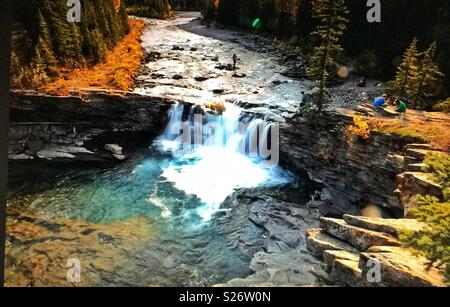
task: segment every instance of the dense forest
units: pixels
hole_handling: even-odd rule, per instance
[[[103,61],[107,51],[112,49],[129,31],[128,17],[122,0],[83,0],[81,8],[81,23],[67,22],[67,16],[68,8],[66,0],[15,0],[12,63],[13,85],[21,87],[33,87],[33,84],[57,77],[63,68],[71,69],[97,63]]]
[[[191,10],[195,10],[199,11],[205,8],[208,2],[208,0],[169,0],[169,1],[173,10],[185,10],[189,11]]]
[[[410,0],[388,0],[382,1],[381,11],[382,19],[381,23],[369,23],[366,18],[369,9],[366,5],[366,1],[356,0],[345,0],[346,5],[349,11],[347,28],[341,40],[347,57],[341,61],[352,61],[357,72],[368,77],[377,77],[390,78],[394,75],[395,69],[400,63],[401,56],[411,43],[414,38],[418,39],[418,50],[426,50],[433,42],[437,42],[436,59],[442,71],[446,76],[445,80],[447,95],[450,89],[450,25],[450,0],[416,0],[412,6]],[[312,49],[310,33],[315,29],[315,23],[312,12],[313,0],[224,0],[216,1],[210,0],[206,18],[213,19],[222,24],[251,28],[252,21],[256,18],[260,18],[262,22],[261,30],[273,34],[294,44],[302,46],[306,53],[310,53]]]
[[[173,17],[173,12],[170,4],[168,0],[125,0],[126,5],[128,14],[133,15],[146,17],[159,18],[164,19]]]
[[[157,18],[170,18],[174,16],[173,13],[174,10],[194,10],[199,11],[205,8],[207,5],[208,0],[126,0],[127,10],[130,15],[134,15]]]

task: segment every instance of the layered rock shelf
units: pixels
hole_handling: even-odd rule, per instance
[[[174,101],[166,99],[127,93],[116,93],[97,91],[91,91],[81,97],[77,96],[60,97],[22,93],[13,93],[10,108],[11,121],[9,135],[9,160],[20,160],[43,159],[50,160],[83,161],[122,160],[126,158],[122,153],[118,154],[108,149],[109,145],[119,146],[115,144],[108,144],[106,139],[101,139],[105,133],[138,132],[145,132],[155,136],[161,131],[167,119],[167,112]]]
[[[416,231],[427,227],[415,220],[405,219],[392,219],[372,218],[344,215],[343,219],[334,219],[322,217],[320,221],[320,228],[308,230],[306,237],[307,249],[314,255],[322,259],[325,264],[331,281],[344,286],[357,287],[365,286],[370,287],[393,287],[403,286],[419,287],[445,287],[445,282],[440,272],[434,267],[428,268],[426,258],[415,255],[409,250],[402,246],[398,238],[399,233],[404,230]],[[379,279],[373,279],[373,273],[374,263],[379,265]]]

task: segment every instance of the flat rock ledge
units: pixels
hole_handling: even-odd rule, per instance
[[[353,287],[446,287],[442,274],[434,267],[428,268],[426,259],[413,253],[402,245],[398,238],[402,230],[416,231],[424,229],[425,225],[413,219],[387,219],[363,217],[348,215],[344,215],[343,219],[320,218],[320,228],[309,229],[306,234],[306,242],[308,251],[315,256],[323,260],[330,280],[339,285]]]

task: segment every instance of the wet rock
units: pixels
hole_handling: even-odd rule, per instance
[[[42,150],[37,152],[37,156],[42,159],[46,159],[50,160],[55,159],[75,159],[75,157],[74,155],[63,151],[55,150]]]
[[[161,59],[162,59],[162,54],[158,52],[148,52],[145,56],[145,61],[146,63],[155,62]]]
[[[271,84],[277,85],[281,85],[283,82],[279,80],[275,80],[271,82],[273,83]]]
[[[25,138],[29,135],[30,131],[29,132],[29,127],[24,125],[14,125],[14,123],[11,123],[11,126],[9,132],[9,138],[10,142],[13,141],[19,141]]]
[[[226,91],[223,89],[213,89],[213,93],[216,94],[222,94]]]
[[[224,65],[222,64],[220,65],[215,66],[216,69],[221,70],[233,71],[235,70],[233,65],[231,64]]]
[[[152,73],[151,76],[153,79],[161,79],[165,78],[165,75],[164,74],[156,73]]]
[[[114,240],[112,236],[108,234],[102,233],[98,233],[98,237],[101,243],[105,244],[109,244],[113,242]]]
[[[20,154],[16,155],[12,155],[8,157],[11,160],[29,160],[34,159],[34,157],[26,154]]]
[[[31,137],[26,143],[26,148],[32,152],[36,152],[44,148],[45,144],[45,143],[42,139],[34,137]]]
[[[144,218],[135,218],[109,225],[98,225],[80,221],[44,221],[23,213],[9,212],[6,229],[9,239],[6,250],[5,281],[6,286],[38,287],[61,286],[66,287],[74,285],[67,281],[67,259],[76,258],[80,260],[82,276],[81,281],[77,286],[101,286],[111,285],[112,279],[117,285],[128,286],[137,278],[135,274],[126,275],[127,261],[132,250],[149,242],[152,237],[148,227],[149,221]],[[102,233],[102,239],[115,244],[104,244],[96,233]],[[133,270],[138,271],[134,266]]]
[[[234,73],[232,76],[232,77],[237,78],[243,78],[247,77],[247,75],[243,73]]]
[[[194,78],[196,80],[194,81],[202,82],[207,80],[210,78],[203,76],[198,76]]]
[[[121,155],[123,150],[124,149],[120,146],[116,144],[106,144],[104,148],[108,151],[112,153],[113,154],[117,155]]]

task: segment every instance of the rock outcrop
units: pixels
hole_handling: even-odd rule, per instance
[[[149,97],[126,93],[89,92],[82,97],[75,96],[65,97],[60,97],[19,93],[13,93],[10,107],[9,156],[10,160],[25,160],[33,158],[52,160],[94,160],[111,159],[122,160],[126,158],[122,153],[118,153],[105,149],[105,143],[100,144],[105,133],[138,132],[146,132],[154,136],[161,131],[167,119],[167,113],[170,107],[175,102],[166,99]],[[94,139],[98,140],[98,142],[91,141]],[[91,143],[90,147],[85,144]]]
[[[373,218],[345,215],[343,219],[320,218],[320,229],[310,229],[307,233],[307,248],[314,255],[323,259],[331,280],[336,283],[344,286],[359,287],[363,286],[374,287],[444,287],[445,283],[442,275],[435,267],[428,267],[426,259],[416,255],[402,246],[398,238],[399,233],[403,230],[417,231],[425,228],[425,225],[415,220],[405,219],[395,220],[391,219]]]
[[[238,191],[224,203],[224,208],[229,209],[228,214],[220,219],[229,227],[240,229],[240,242],[236,243],[237,248],[247,250],[251,257],[249,269],[254,273],[245,278],[237,278],[216,286],[227,287],[263,287],[286,286],[304,286],[321,285],[328,276],[323,269],[320,261],[308,253],[304,236],[305,231],[310,228],[318,226],[317,218],[317,212],[311,212],[304,206],[275,198],[268,191],[258,190],[252,191]]]
[[[423,160],[427,154],[437,150],[426,144],[414,144],[417,140],[411,138],[372,132],[369,139],[355,138],[350,140],[345,128],[353,123],[353,114],[350,110],[339,109],[326,113],[312,123],[306,119],[298,118],[280,125],[280,160],[282,164],[298,173],[306,172],[312,180],[322,185],[323,189],[314,196],[309,206],[320,210],[323,215],[330,216],[341,216],[345,214],[360,215],[363,208],[369,204],[378,206],[382,210],[381,217],[400,217],[409,216],[410,209],[415,207],[415,195],[419,194],[435,196],[442,199],[442,187],[433,181],[432,175],[423,172]]]
[[[388,201],[388,195],[395,190],[396,183],[395,178],[402,170],[402,166],[387,157],[402,152],[404,146],[412,141],[394,136],[373,133],[369,140],[358,140],[350,144],[346,139],[345,134],[346,127],[353,123],[353,117],[349,112],[339,111],[327,113],[312,124],[301,118],[289,121],[280,126],[280,158],[283,165],[297,172],[306,172],[312,180],[323,185],[326,189],[326,195],[314,200],[312,206],[319,208],[324,215],[340,216],[347,213],[358,215],[361,208],[369,202],[386,208],[392,208]]]
[[[127,285],[130,276],[126,276],[125,272],[130,269],[128,259],[135,256],[135,250],[152,241],[153,235],[148,225],[150,221],[143,217],[138,217],[108,225],[101,225],[72,220],[54,221],[38,217],[9,211],[7,221],[5,286],[38,287],[98,286]],[[67,279],[68,269],[67,265],[69,259],[78,259],[81,267],[80,283],[72,283]]]
[[[396,185],[395,189],[388,199],[389,204],[393,207],[399,208],[402,212],[404,216],[413,217],[411,210],[417,207],[416,195],[429,195],[437,198],[443,201],[443,187],[438,183],[436,181],[433,175],[425,171],[425,164],[423,163],[427,155],[435,152],[439,152],[441,151],[427,144],[408,144],[403,151],[403,159],[405,162],[403,168],[403,172],[396,176]]]

